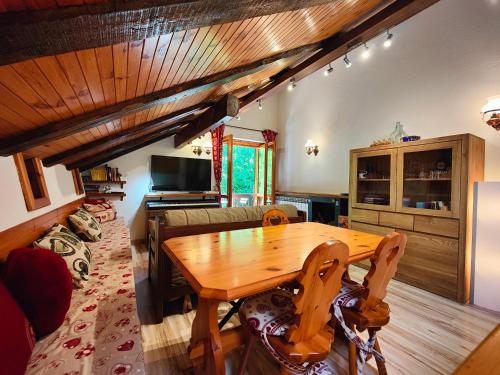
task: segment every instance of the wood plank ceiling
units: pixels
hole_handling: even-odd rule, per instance
[[[321,41],[347,29],[369,12],[394,1],[372,0],[335,0],[323,5],[185,30],[140,40],[40,57],[0,66],[0,143],[41,127],[103,108],[251,63],[282,52]],[[108,122],[102,125],[51,141],[27,150],[28,155],[44,158],[120,133],[173,112],[215,99],[230,92],[241,98],[260,87],[277,74],[290,68],[312,51],[305,51],[283,59],[260,70],[222,85],[200,91],[169,103],[155,106]],[[0,0],[0,12],[10,12],[31,9],[72,6],[96,3],[96,0]],[[151,132],[146,131],[118,139],[113,143],[75,155],[65,160],[66,164],[84,157],[89,157]]]

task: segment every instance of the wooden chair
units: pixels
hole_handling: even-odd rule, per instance
[[[385,364],[380,352],[380,348],[376,333],[389,322],[390,316],[389,305],[382,300],[386,297],[388,283],[396,273],[397,265],[404,252],[407,240],[406,235],[393,232],[382,240],[371,259],[371,268],[365,277],[362,285],[356,283],[347,278],[343,280],[343,285],[339,294],[333,302],[334,314],[337,321],[342,327],[349,340],[349,371],[350,375],[358,374],[358,366],[363,366],[370,356],[374,354],[379,374],[387,374]],[[361,332],[368,329],[369,337],[368,342],[357,341],[356,330]]]
[[[285,212],[279,209],[272,209],[268,211],[263,215],[262,224],[263,227],[277,225],[285,224],[289,224],[290,223],[288,217]],[[272,220],[275,219],[274,221]]]
[[[342,276],[345,271],[349,252],[348,246],[339,241],[328,241],[315,248],[305,260],[302,270],[296,279],[300,286],[298,294],[294,295],[289,291],[281,289],[275,289],[247,299],[238,313],[247,338],[246,350],[241,361],[239,373],[243,374],[251,348],[258,337],[266,348],[280,364],[282,374],[291,374],[304,373],[314,368],[314,374],[322,374],[329,366],[322,362],[329,354],[333,338],[333,329],[327,324],[331,318],[330,310],[331,302],[340,290]],[[306,368],[302,365],[307,363]]]

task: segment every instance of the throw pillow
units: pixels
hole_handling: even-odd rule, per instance
[[[3,270],[3,281],[15,299],[26,315],[35,330],[38,339],[55,331],[63,322],[70,305],[72,290],[72,277],[63,258],[57,254],[47,249],[20,248],[10,252]]]
[[[8,374],[24,374],[35,343],[35,338],[33,330],[29,322],[3,283],[0,282],[0,304],[1,308],[0,331],[0,353],[1,373]]]
[[[58,254],[65,260],[67,267],[71,274],[74,287],[81,288],[88,279],[91,258],[91,254],[85,243],[79,238],[67,229],[64,226],[65,231],[52,231],[43,237],[33,243],[34,247],[39,248],[44,248],[49,249]]]
[[[114,204],[110,201],[104,201],[97,203],[93,204],[87,203],[87,202],[83,204],[84,209],[91,213],[95,217],[99,223],[110,221],[116,219],[116,210]]]
[[[73,214],[68,217],[69,222],[77,235],[84,240],[86,240],[94,242],[100,240],[102,235],[102,230],[100,225],[96,219],[88,212],[83,209],[79,209]]]

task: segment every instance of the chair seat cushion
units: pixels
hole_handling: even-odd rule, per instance
[[[335,298],[332,304],[336,304],[342,307],[351,308],[355,306],[359,299],[363,294],[365,292],[365,288],[361,285],[355,282],[351,281],[347,281],[343,280],[341,289]]]
[[[293,322],[294,314],[294,306],[292,302],[292,293],[286,290],[278,289],[273,290],[262,293],[246,299],[240,310],[248,324],[256,331],[261,332],[265,330],[266,334],[277,336],[283,336]]]

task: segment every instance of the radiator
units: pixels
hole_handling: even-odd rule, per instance
[[[286,196],[277,196],[275,202],[277,204],[291,204],[295,206],[298,210],[303,211],[305,212],[306,216],[306,221],[309,221],[309,209],[311,202],[311,200],[306,198],[292,197]]]

